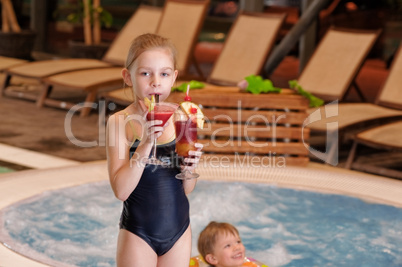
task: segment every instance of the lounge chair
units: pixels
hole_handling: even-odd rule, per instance
[[[6,76],[3,72],[7,69],[11,67],[17,66],[23,64],[24,64],[29,61],[23,59],[13,58],[2,56],[0,56],[0,84],[4,84]]]
[[[227,36],[223,49],[214,65],[211,73],[207,79],[207,82],[214,85],[235,85],[246,76],[253,74],[258,75],[262,70],[265,60],[272,49],[284,20],[286,15],[270,15],[261,13],[241,12],[236,19]],[[130,89],[125,88],[103,93],[102,98],[120,105],[126,105],[132,102],[132,98],[129,93]]]
[[[245,77],[252,74],[259,75],[269,54],[274,46],[276,40],[280,29],[285,19],[285,15],[270,15],[262,13],[250,13],[244,12],[239,14],[230,31],[227,37],[223,48],[216,62],[215,62],[211,72],[207,80],[209,83],[221,85],[235,85]]]
[[[366,124],[371,124],[381,122],[382,124],[402,117],[402,90],[399,88],[402,81],[402,44],[398,50],[392,63],[388,76],[384,85],[377,96],[375,103],[336,103],[327,105],[318,109],[310,109],[310,123],[307,127],[313,132],[318,133],[326,133],[327,137],[327,152],[328,150],[327,162],[336,162],[338,144],[342,141],[337,137],[342,137],[344,133],[352,128],[356,128]],[[359,142],[359,136],[362,136],[362,140],[367,139],[366,134],[361,134],[356,137],[356,142]]]
[[[354,30],[335,28],[334,27],[329,29],[320,42],[298,79],[299,84],[306,90],[326,101],[342,100],[352,86],[356,89],[360,96],[364,98],[356,84],[355,79],[366,58],[380,34],[381,30],[371,31]]]
[[[382,155],[380,161],[378,158],[373,157],[374,161],[366,164],[357,162],[355,162],[358,153],[358,146],[362,145],[383,151],[392,152],[402,152],[402,140],[401,136],[402,130],[402,120],[395,122],[379,126],[373,128],[359,133],[353,137],[353,144],[347,160],[345,166],[346,169],[354,169],[391,177],[402,179],[402,170],[393,170],[392,166],[395,166],[395,159]],[[398,167],[400,166],[400,156],[399,158]],[[390,162],[386,161],[390,158]],[[390,166],[386,166],[388,163]]]
[[[29,61],[22,59],[13,58],[2,56],[0,56],[0,72],[2,72],[11,67],[14,67],[25,63]]]
[[[401,136],[402,130],[402,121],[400,118],[398,121],[374,127],[356,134],[353,138],[353,144],[344,168],[351,169],[363,170],[365,171],[397,178],[402,179],[402,172],[379,166],[375,164],[364,164],[355,162],[358,150],[358,145],[362,145],[382,150],[402,152],[402,140]],[[376,117],[383,119],[384,117],[391,118],[395,117],[402,118],[402,91],[399,86],[402,82],[402,43],[397,54],[396,54],[391,67],[390,72],[377,103],[381,106],[372,110],[379,112]],[[366,107],[367,111],[374,107]]]
[[[27,94],[24,92],[16,92],[12,90],[6,90],[10,83],[11,77],[16,76],[39,80],[40,81],[49,76],[67,72],[85,69],[104,68],[118,65],[123,67],[126,57],[127,51],[131,41],[134,37],[147,32],[155,32],[160,17],[162,12],[160,8],[148,6],[140,6],[135,13],[126,24],[112,43],[102,60],[92,59],[83,59],[77,58],[48,60],[32,62],[5,69],[6,74],[5,81],[0,89],[0,96],[4,95],[18,97],[38,101],[38,95]]]
[[[177,45],[179,56],[179,60],[178,64],[179,70],[185,72],[191,59],[191,52],[197,40],[200,29],[204,20],[209,2],[209,0],[198,1],[190,0],[166,0],[164,8],[156,32],[172,40]],[[45,105],[70,109],[75,104],[49,98],[49,94],[52,88],[56,86],[74,90],[85,91],[87,95],[85,102],[80,109],[80,116],[87,116],[93,107],[93,103],[99,90],[107,88],[107,90],[115,89],[123,85],[123,80],[121,74],[122,67],[113,67],[111,68],[91,69],[71,72],[54,75],[43,79],[45,86],[39,99],[36,105],[41,106]],[[169,30],[164,28],[170,25]]]

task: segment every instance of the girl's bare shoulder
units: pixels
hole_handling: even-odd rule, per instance
[[[129,116],[137,114],[136,113],[136,109],[134,105],[133,107],[133,103],[125,108],[116,112],[110,116],[108,120],[112,120],[116,122],[122,121],[124,120]]]
[[[128,140],[132,140],[140,138],[144,119],[144,116],[136,105],[132,104],[124,109],[116,112],[108,118],[109,131],[119,131],[124,128],[124,133],[127,139]]]

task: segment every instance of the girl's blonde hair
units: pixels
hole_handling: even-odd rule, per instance
[[[232,225],[231,224],[222,222],[223,223],[221,223],[213,221],[208,224],[200,234],[199,236],[198,243],[198,250],[202,257],[205,259],[206,255],[209,254],[213,253],[216,242],[219,235],[224,235],[231,234],[239,237],[239,233],[237,229]]]
[[[177,69],[177,51],[173,43],[168,39],[156,34],[148,33],[139,36],[134,39],[129,49],[125,65],[125,68],[129,69],[133,64],[138,57],[144,52],[151,49],[159,48],[163,48],[169,50],[171,54],[174,65],[174,69]]]

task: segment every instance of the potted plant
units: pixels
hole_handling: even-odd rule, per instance
[[[101,26],[110,27],[113,21],[112,15],[100,5],[100,0],[69,0],[69,8],[73,8],[73,12],[69,14],[66,18],[70,23],[82,25],[83,29],[83,40],[69,40],[70,54],[72,57],[91,58],[101,58],[110,44],[102,41],[101,34]]]
[[[33,31],[29,30],[21,30],[15,13],[14,8],[10,0],[1,0],[2,16],[2,28],[0,34],[0,55],[11,57],[26,59],[32,59],[31,55],[34,45],[36,35]]]

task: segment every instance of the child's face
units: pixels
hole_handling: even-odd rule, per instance
[[[178,71],[174,69],[174,65],[171,54],[168,49],[156,48],[144,52],[138,57],[129,72],[133,88],[137,98],[142,100],[146,97],[150,98],[154,94],[160,94],[160,101],[164,101],[169,95],[172,87],[177,76]]]
[[[212,255],[210,254],[212,259],[210,263],[218,267],[239,267],[243,264],[245,256],[245,248],[238,235],[234,235],[230,233],[226,233],[224,234],[220,234],[217,239],[216,243],[214,247],[214,251]]]

